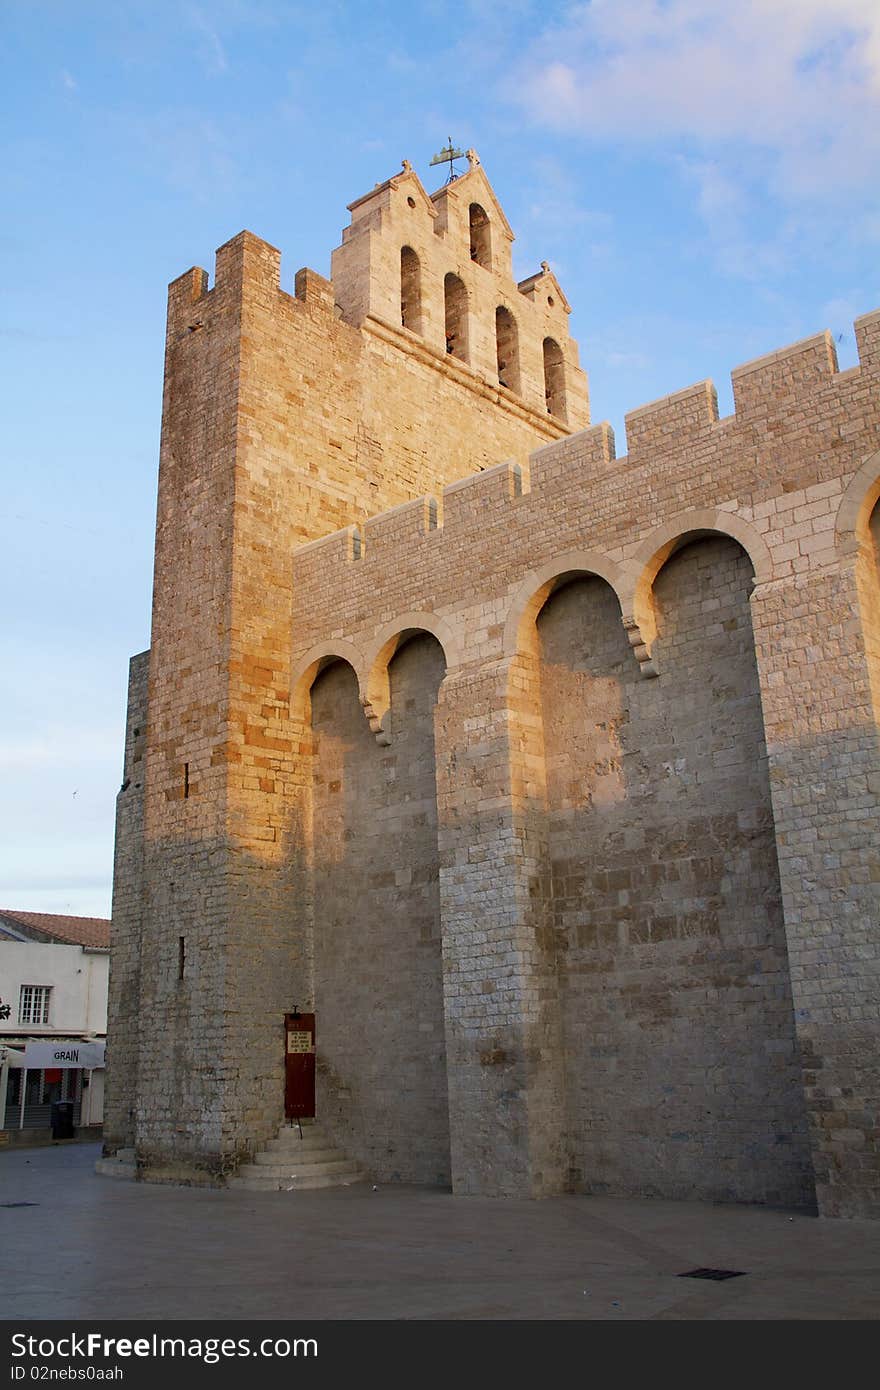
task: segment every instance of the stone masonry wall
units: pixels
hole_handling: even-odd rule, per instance
[[[871,865],[876,862],[878,745],[854,563],[835,535],[843,504],[879,447],[880,313],[856,322],[861,366],[839,374],[827,334],[735,371],[736,414],[719,421],[710,382],[689,389],[628,416],[629,456],[616,460],[608,428],[601,426],[533,453],[527,470],[506,463],[295,552],[292,624],[295,701],[316,651],[346,650],[373,724],[394,738],[395,713],[382,673],[392,633],[423,628],[444,645],[448,669],[440,700],[458,713],[439,727],[438,764],[445,771],[441,803],[441,900],[449,905],[455,960],[471,959],[469,1021],[463,1033],[452,974],[445,977],[454,1183],[462,1190],[477,1190],[481,1171],[500,1190],[536,1185],[518,1166],[528,1148],[528,1104],[554,1032],[553,1007],[533,1035],[517,1037],[513,1013],[525,1018],[526,998],[552,1000],[554,986],[526,956],[542,920],[541,842],[533,809],[545,795],[532,732],[539,711],[518,666],[534,644],[535,618],[554,587],[567,578],[592,574],[608,580],[619,598],[632,674],[658,675],[655,697],[668,708],[676,683],[674,648],[664,649],[663,566],[678,546],[711,532],[729,536],[747,551],[757,582],[751,601],[785,926],[780,936],[766,797],[758,758],[728,809],[720,847],[701,840],[721,877],[738,874],[753,913],[707,988],[738,999],[763,1020],[761,1080],[752,1094],[733,1092],[745,1110],[738,1134],[729,1095],[713,1104],[720,1131],[698,1161],[706,1193],[749,1187],[803,1201],[809,1169],[796,1097],[784,1099],[786,1074],[799,1065],[809,1109],[810,1147],[821,1210],[837,1213],[874,1210],[878,1187],[876,1126],[868,1072],[876,1074],[876,1033],[878,884]],[[694,1175],[686,1163],[656,1176],[658,1190],[679,1193]],[[695,634],[722,598],[709,592],[690,615]],[[798,1054],[793,1053],[784,972],[788,949]],[[480,816],[448,821],[460,787]],[[708,689],[734,698],[738,680],[717,669]],[[509,978],[509,1027],[501,1027],[496,981]],[[690,946],[659,941],[652,953],[667,960]],[[557,1110],[566,1088],[553,1078],[543,1090]],[[624,1187],[617,1149],[601,1161]],[[524,782],[511,777],[514,757],[527,757]],[[652,750],[652,776],[662,776],[662,745]],[[832,731],[845,713],[850,732],[841,744]],[[753,691],[748,739],[758,748]],[[508,1108],[517,1093],[526,1107],[516,1120]],[[742,1038],[740,1076],[753,1043]],[[750,951],[762,970],[743,974]]]
[[[337,662],[319,676],[312,690],[313,726],[316,734],[314,801],[315,875],[315,1004],[318,1023],[318,1104],[322,1120],[339,1144],[379,1180],[439,1184],[449,1183],[449,1135],[442,992],[433,721],[436,693],[444,673],[443,652],[433,638],[421,636],[404,646],[391,662],[392,689],[399,715],[394,746],[380,751],[362,715],[354,672]]]
[[[238,1007],[227,1011],[227,1055],[248,1060],[225,1075],[224,1151],[237,1151],[244,1109],[255,1143],[269,1137],[281,1119],[282,1059],[277,1022],[294,999],[309,1002],[312,990],[308,904],[311,893],[307,737],[291,719],[290,688],[292,581],[290,554],[296,545],[353,519],[411,498],[441,475],[453,480],[506,452],[525,457],[534,443],[561,435],[562,427],[518,402],[500,402],[500,392],[467,367],[426,349],[417,354],[403,332],[373,323],[358,330],[337,317],[331,285],[309,271],[298,275],[295,299],[279,290],[278,254],[252,237],[240,243],[242,342],[238,399],[233,548],[236,559],[230,582],[229,659],[225,717],[210,757],[226,769],[227,831],[234,872],[225,875],[230,927],[224,949]]]
[[[107,1014],[121,1024],[111,1033],[106,1060],[106,1097],[104,1109],[104,1150],[109,1154],[135,1143],[134,1103],[137,1092],[138,1049],[137,1022],[140,1012],[143,869],[143,828],[147,703],[148,651],[131,658],[129,669],[125,741],[122,784],[117,797],[112,916],[112,951]]]
[[[748,601],[752,565],[736,543],[722,538],[691,543],[669,560],[655,583],[660,622],[656,645],[663,681],[640,680],[612,589],[601,579],[575,581],[552,596],[539,616],[553,908],[563,1001],[566,1092],[573,1186],[582,1190],[687,1197],[696,1191],[716,1199],[802,1204],[811,1200],[812,1176],[796,1045],[759,695]]]
[[[144,842],[142,997],[137,1091],[139,1159],[149,1175],[215,1180],[273,1133],[282,1116],[283,1076],[282,1016],[295,1000],[305,1007],[312,996],[309,764],[310,736],[290,712],[291,550],[298,544],[416,495],[441,477],[450,482],[509,453],[524,458],[537,443],[563,436],[565,427],[463,364],[378,318],[357,329],[339,318],[332,284],[309,271],[297,275],[295,297],[280,289],[278,251],[245,232],[219,250],[213,289],[200,269],[189,272],[170,286],[155,574]]]
[[[620,605],[630,671],[619,678],[634,711],[673,707],[679,682],[728,596],[729,551],[699,577],[700,603],[673,591],[677,547],[714,532],[744,547],[756,576],[751,606],[795,1023],[820,1209],[841,1215],[878,1210],[876,1083],[878,757],[874,596],[866,577],[867,523],[852,494],[871,485],[880,443],[880,312],[856,322],[860,366],[839,374],[827,333],[736,370],[734,415],[721,421],[707,381],[629,415],[627,458],[617,459],[608,427],[565,434],[586,421],[586,390],[555,278],[546,270],[517,286],[509,276],[509,230],[477,161],[458,187],[431,200],[407,172],[356,203],[330,281],[302,270],[291,296],[280,288],[278,251],[246,232],[219,249],[214,287],[195,269],[170,286],[141,853],[135,800],[120,806],[117,888],[119,961],[110,1028],[118,1046],[139,990],[135,1138],[143,1176],[217,1182],[274,1132],[283,1112],[283,1012],[312,1006],[323,987],[329,1026],[323,1100],[375,1169],[435,1182],[446,1172],[441,1053],[435,1047],[443,988],[451,1177],[458,1191],[555,1192],[567,1182],[630,1182],[614,1155],[592,1152],[574,1120],[563,1040],[571,993],[559,962],[553,857],[569,830],[547,813],[564,795],[545,763],[537,616],[561,582],[590,575],[609,583]],[[718,713],[696,705],[729,802],[713,846],[666,859],[726,860],[711,889],[679,899],[673,921],[689,920],[684,898],[723,902],[695,909],[711,952],[732,942],[718,989],[759,1019],[765,1064],[736,1129],[728,1095],[718,1101],[719,1141],[666,1139],[658,1191],[696,1181],[741,1191],[747,1145],[758,1142],[754,1191],[796,1192],[806,1170],[797,1114],[779,1100],[791,1047],[755,698],[738,645],[726,675],[714,647],[707,699],[724,709],[748,765],[724,764]],[[362,841],[345,842],[366,915],[358,950],[394,961],[392,901],[406,905],[429,936],[410,939],[388,983],[401,1008],[375,1025],[404,1068],[396,1090],[361,1058],[327,991],[343,991],[345,891],[323,855],[339,818],[314,770],[344,746],[357,809],[374,807]],[[469,361],[444,350],[441,287],[452,270],[468,293]],[[517,390],[500,383],[493,326],[499,306],[518,319],[521,363]],[[548,414],[540,358],[545,335],[559,344],[568,395],[567,425]],[[402,246],[421,256],[423,305],[418,332],[400,322]],[[474,262],[466,213],[472,194],[489,216],[497,260]],[[363,714],[332,699],[331,658],[353,667]],[[107,1106],[121,1143],[133,1057],[112,1076]],[[636,946],[664,963],[689,952],[693,937],[677,936]],[[751,907],[737,930],[724,917],[725,874]],[[430,824],[429,708],[435,696],[436,823]],[[645,753],[651,785],[663,786],[662,744]],[[741,974],[752,946],[772,989]],[[358,1116],[375,1093],[381,1118],[369,1133]],[[765,1118],[792,1142],[769,1156]],[[729,615],[735,644],[745,634],[743,602]],[[445,678],[427,659],[433,638],[444,651]],[[559,862],[585,853],[579,837]]]

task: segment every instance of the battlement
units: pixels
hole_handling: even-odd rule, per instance
[[[838,371],[837,356],[830,333],[825,332],[740,366],[731,373],[737,415],[748,416],[765,411],[773,401],[777,410],[787,410],[792,398],[824,384],[824,380]]]
[[[208,271],[200,267],[191,268],[171,282],[168,291],[168,324],[171,332],[198,331],[204,324],[200,311],[210,311],[219,299],[230,298],[234,304],[246,293],[275,295],[288,304],[295,300],[335,315],[335,299],[331,282],[313,270],[304,267],[295,274],[294,297],[282,289],[281,280],[281,251],[245,229],[216,250],[213,285],[209,283]]]
[[[625,416],[626,434],[630,452],[638,453],[659,436],[685,436],[697,433],[715,424],[719,418],[717,392],[713,383],[708,379],[633,410]]]
[[[847,395],[864,372],[880,378],[880,309],[855,321],[861,365],[840,374],[831,338],[827,332],[750,361],[732,371],[736,406],[734,415],[719,419],[716,386],[708,379],[627,413],[628,454],[616,459],[613,429],[605,422],[532,451],[525,466],[507,460],[448,485],[439,496],[428,495],[365,519],[362,530],[352,526],[294,552],[295,579],[307,585],[320,574],[326,587],[333,588],[332,566],[360,561],[368,570],[406,567],[424,545],[454,546],[512,523],[514,511],[536,529],[558,523],[558,513],[572,508],[589,514],[592,492],[605,505],[609,488],[625,474],[632,489],[634,471],[641,472],[645,497],[657,490],[660,467],[672,457],[680,461],[672,471],[684,497],[690,489],[689,474],[711,467],[717,474],[716,502],[736,494],[737,460],[753,455],[754,427],[786,417],[784,428],[799,431],[805,421],[820,429],[847,419]],[[776,452],[762,458],[762,480],[769,490],[787,485],[783,436],[778,430],[772,436]],[[718,463],[722,453],[731,463],[727,478]]]

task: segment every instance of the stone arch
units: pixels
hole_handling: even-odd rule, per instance
[[[567,406],[565,382],[565,365],[563,352],[557,341],[550,337],[543,339],[543,363],[545,398],[547,412],[551,417],[567,422]]]
[[[400,263],[401,295],[401,322],[402,326],[416,333],[422,333],[421,278],[421,268],[419,258],[413,248],[407,245],[401,248]]]
[[[843,558],[854,558],[855,580],[862,637],[869,675],[875,722],[880,730],[880,450],[865,460],[846,488],[839,506],[835,526],[835,539],[838,554]]]
[[[516,393],[520,393],[520,370],[518,326],[515,317],[507,307],[502,305],[496,309],[496,346],[497,368],[499,384]]]
[[[598,581],[573,583],[552,594],[538,617],[539,664],[532,714],[542,733],[547,855],[536,878],[543,925],[555,948],[563,1051],[565,1123],[575,1190],[670,1195],[687,1189],[705,1198],[767,1201],[778,1191],[795,1205],[810,1178],[806,1123],[800,1096],[783,919],[749,592],[753,566],[740,541],[692,516],[690,525],[655,535],[642,567],[668,546],[665,562],[655,565],[658,637],[665,681],[646,688],[628,654],[609,586]],[[645,1144],[632,1120],[632,1103],[651,1113],[650,1140]]]
[[[444,279],[445,340],[447,353],[463,362],[469,362],[469,305],[467,288],[460,277],[450,271]]]
[[[660,570],[673,553],[692,541],[713,533],[725,535],[739,544],[752,562],[755,585],[770,581],[773,571],[770,551],[762,537],[752,525],[736,514],[714,509],[702,509],[679,514],[657,528],[647,536],[627,563],[622,605],[625,623],[631,632],[631,639],[645,674],[655,674],[651,659],[651,648],[658,631],[653,596],[653,584]]]
[[[315,646],[294,662],[291,683],[291,700],[290,705],[291,717],[308,722],[310,718],[310,692],[315,679],[327,667],[336,661],[342,661],[351,667],[357,679],[359,691],[363,692],[365,666],[362,652],[356,645],[344,639],[335,639]]]
[[[865,460],[848,485],[841,499],[835,523],[835,538],[838,551],[842,554],[854,553],[861,545],[870,543],[869,522],[875,506],[880,496],[880,450]]]
[[[492,269],[492,243],[491,222],[483,207],[477,203],[471,203],[469,209],[470,257],[473,262],[486,268]]]
[[[368,651],[364,667],[364,681],[362,699],[366,716],[381,747],[390,744],[390,716],[391,708],[389,666],[397,651],[411,638],[421,633],[427,633],[435,638],[443,651],[447,672],[461,664],[462,649],[459,637],[445,619],[434,614],[421,612],[410,612],[384,626],[375,637]]]
[[[443,652],[433,635],[423,634],[402,645],[391,662],[390,680],[396,703],[397,748],[378,750],[365,722],[352,666],[337,660],[320,671],[312,692],[312,758],[309,785],[315,1012],[318,1020],[317,1112],[333,1141],[379,1180],[444,1186],[450,1180],[449,1125],[444,1027],[434,709],[444,666]]]
[[[521,654],[535,655],[535,638],[534,627],[539,613],[553,592],[575,578],[595,576],[606,581],[615,592],[623,608],[623,573],[620,567],[601,552],[593,550],[577,550],[558,556],[537,570],[529,572],[520,583],[511,603],[506,621],[503,642],[504,655],[508,658]]]

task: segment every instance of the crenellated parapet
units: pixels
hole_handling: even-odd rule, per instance
[[[829,335],[825,333],[735,369],[736,413],[719,419],[715,386],[708,380],[632,411],[626,418],[629,454],[615,458],[613,433],[605,423],[534,450],[522,465],[507,460],[298,550],[293,554],[294,683],[303,653],[328,633],[347,638],[365,655],[359,675],[365,700],[375,673],[369,669],[376,631],[394,625],[395,614],[420,614],[449,623],[462,662],[512,656],[525,639],[517,613],[530,614],[537,595],[577,573],[597,573],[615,588],[633,655],[644,675],[655,676],[652,583],[668,556],[689,538],[715,531],[735,539],[750,555],[757,585],[794,580],[845,561],[846,551],[834,537],[842,495],[880,446],[878,311],[856,322],[861,365],[839,373]],[[384,739],[390,731],[381,700],[371,700],[370,709]]]

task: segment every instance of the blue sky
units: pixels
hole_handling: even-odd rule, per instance
[[[590,377],[593,420],[610,419],[623,454],[625,411],[710,375],[728,412],[732,367],[827,327],[835,334],[842,367],[855,363],[851,318],[880,306],[880,7],[872,0],[594,0],[590,5],[481,0],[459,3],[162,3],[5,0],[0,21],[2,136],[2,378],[7,388],[0,529],[0,907],[109,916],[115,794],[120,783],[127,657],[149,645],[149,615],[166,283],[194,263],[212,270],[214,248],[245,226],[282,249],[285,286],[303,264],[326,274],[351,201],[410,159],[430,191],[436,186],[428,160],[447,140],[476,148],[515,231],[514,267],[521,278],[549,260],[573,305],[571,326]]]

